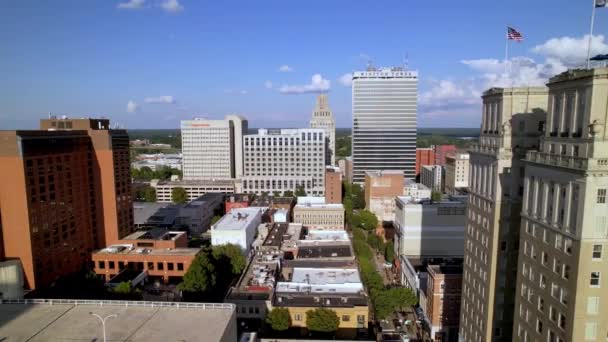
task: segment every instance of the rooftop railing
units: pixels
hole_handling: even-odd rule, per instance
[[[128,301],[106,300],[83,300],[61,299],[1,299],[0,304],[19,304],[26,305],[30,304],[55,305],[67,305],[80,306],[84,305],[101,307],[106,306],[138,307],[165,308],[184,308],[210,310],[228,310],[235,309],[235,305],[228,303],[200,303],[178,302],[165,302],[143,301]]]

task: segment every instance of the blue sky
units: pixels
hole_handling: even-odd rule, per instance
[[[410,68],[419,70],[419,125],[423,127],[477,127],[479,123],[479,94],[488,86],[542,84],[550,75],[583,64],[591,7],[590,1],[555,0],[550,2],[525,0],[497,1],[478,0],[464,1],[361,1],[325,0],[289,1],[123,0],[77,0],[67,1],[1,0],[0,8],[0,129],[37,128],[38,119],[52,113],[73,116],[105,116],[128,128],[178,128],[179,120],[195,117],[220,118],[229,112],[247,116],[252,127],[297,127],[307,125],[317,91],[328,90],[338,127],[349,127],[351,118],[351,88],[340,80],[346,74],[364,67],[369,57],[378,66],[401,65],[407,53]],[[594,52],[607,52],[608,9],[598,10],[594,41]],[[511,60],[504,61],[506,25],[515,26],[525,37],[525,42],[511,45]]]

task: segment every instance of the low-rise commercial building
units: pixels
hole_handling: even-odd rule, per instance
[[[252,243],[255,237],[258,225],[262,222],[262,216],[267,208],[253,207],[239,208],[233,209],[212,226],[211,231],[211,242],[213,246],[221,245],[230,243],[240,246],[245,254],[249,254]]]
[[[344,158],[339,160],[338,163],[339,168],[342,170],[344,178],[348,183],[348,184],[352,184],[353,180],[353,161],[352,157],[346,157]]]
[[[341,204],[328,204],[308,203],[302,204],[298,203],[294,208],[293,212],[294,214],[294,223],[300,223],[305,226],[310,226],[343,229],[344,225],[344,206]]]
[[[394,221],[395,233],[395,238],[394,242],[396,255],[403,255],[416,258],[431,258],[449,257],[462,258],[464,253],[464,236],[467,205],[465,201],[457,200],[415,203],[404,197],[397,197],[395,200],[396,208]]]
[[[255,196],[251,194],[244,194],[238,193],[240,194],[231,194],[226,196],[224,213],[230,212],[233,208],[244,208],[249,207]]]
[[[385,221],[392,221],[394,216],[395,204],[394,200],[396,196],[402,196],[404,188],[404,178],[403,171],[388,170],[384,171],[370,171],[365,173],[365,197],[366,209],[374,213],[378,218],[380,222]]]
[[[442,166],[438,165],[434,165],[432,166],[422,166],[421,171],[420,182],[429,188],[433,191],[439,192],[443,192],[443,170]]]
[[[413,202],[419,202],[425,200],[430,200],[432,191],[425,185],[420,183],[416,183],[414,180],[406,179],[405,184],[403,191],[403,196],[412,198]]]
[[[179,187],[184,189],[188,195],[188,199],[192,201],[203,195],[210,193],[220,193],[231,194],[240,191],[239,185],[235,180],[225,179],[212,179],[208,180],[180,180],[166,181],[152,180],[149,185],[156,189],[157,201],[160,202],[172,202],[172,192],[174,188]]]
[[[134,226],[137,229],[153,226],[159,222],[162,224],[158,227],[168,228],[172,227],[178,212],[178,207],[170,204],[171,203],[149,202],[133,202]],[[163,210],[167,208],[174,208],[173,213],[170,217],[166,217],[169,211]]]
[[[428,265],[427,269],[428,273],[426,291],[426,305],[423,309],[430,322],[431,337],[436,341],[443,341],[454,342],[458,341],[458,333],[460,317],[460,306],[463,265]]]
[[[96,274],[105,276],[106,282],[124,270],[133,270],[145,272],[148,278],[161,278],[165,283],[170,282],[176,283],[180,281],[196,256],[202,250],[198,248],[188,248],[187,232],[169,231],[161,229],[155,229],[148,231],[138,231],[103,249],[93,252],[91,256]]]
[[[446,156],[446,162],[444,166],[445,174],[444,190],[447,194],[454,195],[458,194],[463,190],[468,190],[469,172],[469,153],[465,152],[454,152]]]
[[[176,226],[181,227],[187,227],[189,231],[193,236],[197,236],[207,231],[210,227],[211,221],[214,216],[223,213],[224,194],[220,193],[207,193],[184,205],[179,207],[179,214],[176,220]]]
[[[421,166],[435,165],[435,156],[434,145],[433,147],[423,148],[416,148],[416,176],[420,175]]]

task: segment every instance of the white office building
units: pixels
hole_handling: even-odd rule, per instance
[[[244,172],[242,179],[243,191],[248,193],[252,192],[257,194],[266,193],[271,194],[276,191],[282,193],[288,190],[295,192],[297,188],[303,187],[308,195],[324,195],[325,161],[325,156],[324,152],[326,147],[325,132],[321,129],[259,129],[258,134],[244,135],[244,152],[245,157]]]
[[[406,178],[415,178],[417,117],[417,71],[405,71],[401,68],[382,68],[378,69],[371,67],[364,71],[358,71],[353,73],[352,93],[353,128],[352,133],[353,171],[353,182],[361,184],[365,181],[365,172],[370,171],[398,170],[403,171]]]
[[[310,128],[319,128],[324,130],[327,141],[326,156],[326,164],[335,165],[335,154],[336,150],[335,145],[335,121],[331,110],[329,107],[327,94],[318,94],[316,105],[310,123]]]
[[[261,223],[263,213],[268,208],[252,207],[246,208],[234,208],[213,225],[211,227],[211,242],[212,246],[228,244],[234,244],[241,247],[245,254],[248,254],[249,250],[257,232],[257,226]]]
[[[444,189],[447,194],[454,195],[458,194],[460,190],[467,190],[469,183],[469,153],[465,152],[455,152],[457,153],[452,153],[446,156],[445,171]]]
[[[234,115],[229,115],[223,120],[216,120],[198,119],[181,121],[183,178],[187,180],[222,179],[233,179],[242,174],[242,162],[243,158],[242,143],[242,137],[247,129],[247,119]]]

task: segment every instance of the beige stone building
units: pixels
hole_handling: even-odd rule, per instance
[[[605,252],[608,241],[607,213],[608,207],[606,196],[608,189],[608,145],[606,123],[608,108],[608,68],[600,68],[589,70],[573,70],[554,77],[549,82],[549,104],[546,129],[538,150],[528,152],[526,158],[519,254],[519,262],[513,330],[514,339],[525,341],[605,341],[608,331],[608,293],[605,279],[608,275],[608,260]]]
[[[303,203],[303,204],[298,203],[294,208],[293,212],[294,218],[293,222],[302,224],[305,226],[313,226],[323,228],[333,228],[344,229],[344,206],[340,204]]]
[[[460,190],[465,190],[468,188],[469,180],[469,153],[465,152],[454,152],[446,156],[446,162],[444,166],[445,172],[444,190],[447,194],[454,195],[458,194]]]
[[[470,176],[468,209],[465,230],[465,246],[460,327],[459,337],[464,341],[512,341],[512,323],[518,260],[517,246],[519,241],[521,202],[523,191],[523,159],[527,150],[538,149],[538,138],[542,133],[547,104],[547,89],[542,88],[493,88],[483,93],[483,109],[480,142],[470,150]]]

